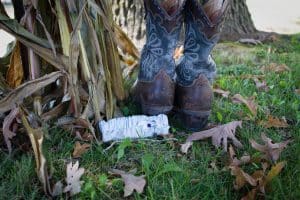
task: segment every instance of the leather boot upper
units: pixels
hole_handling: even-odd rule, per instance
[[[171,15],[155,0],[144,0],[145,7],[146,13],[146,43],[142,51],[140,64],[139,81],[152,81],[154,77],[160,70],[164,70],[173,80],[175,77],[175,62],[173,58],[173,54],[179,39],[180,32],[182,27],[183,19],[184,21],[183,12],[185,0],[183,0],[181,5]]]
[[[183,15],[184,2],[175,9],[172,6],[170,10],[166,10],[159,4],[157,0],[144,0],[146,15],[146,24],[147,40],[142,52],[140,63],[140,69],[137,83],[135,93],[136,100],[140,103],[144,114],[154,115],[163,113],[167,113],[172,110],[174,102],[175,88],[175,63],[173,56],[178,41],[184,18]]]

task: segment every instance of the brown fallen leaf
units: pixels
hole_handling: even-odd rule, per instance
[[[286,121],[285,119],[281,119],[274,117],[270,115],[269,116],[267,121],[263,121],[259,122],[259,124],[266,128],[273,128],[271,127],[278,128],[287,128],[289,125]]]
[[[258,106],[255,102],[254,99],[254,97],[247,98],[247,99],[242,96],[243,95],[237,94],[232,97],[232,101],[235,103],[242,103],[246,105],[249,110],[252,114],[254,116],[258,115],[257,114],[257,110]]]
[[[266,169],[262,170],[259,170],[253,173],[252,176],[256,181],[258,184],[256,188],[257,191],[259,191],[264,194],[266,193],[265,190],[266,186],[276,177],[278,176],[286,164],[286,162],[281,162],[272,167],[271,169],[267,174]]]
[[[79,163],[77,160],[74,166],[72,162],[67,165],[67,176],[65,180],[66,180],[67,185],[64,189],[64,193],[69,192],[70,192],[70,195],[73,196],[81,192],[81,187],[84,181],[80,181],[81,176],[84,174],[84,168],[79,168]]]
[[[113,172],[112,173],[116,174],[121,176],[123,181],[125,185],[124,190],[124,197],[127,197],[133,194],[134,190],[136,190],[139,194],[143,193],[144,188],[146,184],[145,176],[144,175],[140,176],[135,176],[131,174],[120,170],[115,169],[111,171]]]
[[[234,189],[239,190],[243,187],[248,183],[252,186],[257,186],[257,183],[255,179],[250,175],[242,170],[240,167],[236,166],[232,166],[228,167],[231,169],[231,174],[236,177],[235,181],[234,182]]]
[[[222,96],[226,98],[228,98],[230,94],[230,92],[228,91],[223,90],[218,88],[214,88],[213,91],[213,92]]]
[[[80,158],[82,155],[83,154],[89,150],[90,146],[90,144],[83,143],[85,144],[81,145],[80,142],[76,142],[75,145],[74,150],[72,154],[73,158]]]
[[[283,162],[278,163],[274,166],[271,169],[268,173],[265,180],[266,184],[270,183],[275,177],[277,177],[285,166],[286,164],[287,163],[283,161]]]
[[[262,66],[261,69],[263,72],[270,72],[281,73],[287,71],[291,71],[291,69],[287,66],[284,64],[271,63],[270,65],[266,66]]]
[[[247,192],[249,193],[245,196],[240,199],[242,200],[256,200],[257,190],[258,189],[253,189],[249,192]]]
[[[273,143],[271,139],[267,137],[263,132],[261,135],[261,137],[262,139],[265,144],[263,145],[259,144],[255,141],[251,139],[250,142],[252,147],[257,150],[263,153],[264,153],[263,159],[264,158],[273,162],[276,162],[279,158],[281,153],[291,141],[292,140],[288,140],[280,143]]]
[[[11,132],[11,127],[15,119],[19,113],[19,108],[13,108],[15,109],[11,110],[10,114],[5,117],[3,123],[3,132],[4,140],[7,146],[9,153],[10,155],[12,151],[11,139],[16,136],[16,132],[15,134],[12,130]]]
[[[20,47],[20,43],[21,42],[17,41],[11,56],[10,63],[6,76],[6,79],[8,84],[11,88],[15,88],[21,84],[24,76],[24,72],[22,63]]]
[[[239,166],[249,163],[251,161],[251,157],[249,156],[242,156],[239,160],[236,156],[236,154],[234,150],[232,145],[230,145],[229,150],[230,162],[229,166]]]
[[[300,89],[296,89],[295,92],[295,94],[300,95]]]
[[[245,197],[241,198],[245,200],[252,199],[257,199],[255,198],[258,192],[265,194],[265,189],[268,184],[276,177],[278,176],[286,164],[286,162],[280,162],[271,168],[269,172],[267,172],[267,170],[266,165],[265,167],[263,162],[263,170],[259,170],[255,171],[252,175],[250,175],[245,172],[240,168],[236,166],[232,166],[230,167],[231,171],[231,174],[235,176],[236,178],[234,183],[234,187],[237,191],[238,190],[242,188],[248,183],[252,188],[252,189]]]
[[[224,125],[218,126],[214,128],[207,130],[199,132],[194,133],[188,137],[185,143],[186,144],[181,145],[181,152],[186,154],[188,150],[192,145],[192,141],[197,141],[209,138],[210,138],[211,136],[213,145],[218,148],[218,147],[223,146],[224,151],[227,151],[228,141],[230,138],[235,146],[240,148],[243,146],[239,140],[235,137],[235,132],[237,127],[242,127],[242,121],[235,121]]]
[[[255,83],[258,90],[268,92],[270,89],[267,84],[265,80],[264,79],[261,83],[260,80],[257,78],[253,78],[253,80]]]

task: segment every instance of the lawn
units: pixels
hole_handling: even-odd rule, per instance
[[[213,55],[218,65],[218,75],[214,86],[230,92],[230,97],[237,93],[245,97],[255,97],[255,101],[258,105],[257,117],[253,117],[245,105],[233,103],[231,99],[216,95],[210,122],[215,125],[239,120],[243,120],[243,128],[237,130],[236,136],[245,145],[243,149],[236,150],[239,157],[245,153],[255,156],[259,153],[250,146],[249,138],[261,142],[260,135],[264,133],[276,142],[293,139],[292,143],[283,151],[279,161],[287,161],[286,165],[282,172],[273,180],[267,189],[265,199],[300,199],[300,96],[295,91],[300,88],[300,34],[289,38],[284,38],[274,43],[257,46],[248,46],[235,43],[221,43],[215,49]],[[233,187],[234,177],[226,167],[228,160],[227,154],[220,149],[216,149],[209,140],[196,142],[186,156],[180,152],[180,146],[185,140],[189,133],[180,128],[179,122],[173,117],[169,117],[172,124],[171,131],[173,138],[165,139],[161,138],[136,141],[127,140],[120,142],[109,148],[109,144],[98,145],[93,143],[89,151],[83,155],[79,160],[81,167],[85,168],[85,172],[82,178],[84,182],[81,193],[72,198],[77,199],[122,199],[124,186],[121,178],[110,174],[109,171],[114,168],[126,171],[137,169],[137,175],[145,175],[147,182],[144,192],[140,194],[135,193],[130,199],[239,199],[246,194],[250,187],[237,191]],[[47,199],[43,194],[43,189],[35,172],[35,164],[33,151],[25,144],[20,144],[10,156],[0,148],[0,199]],[[44,142],[44,149],[53,182],[64,178],[66,164],[72,160],[72,154],[76,140],[71,134],[55,126],[51,126]],[[286,119],[289,126],[285,128],[266,128],[260,125],[260,121],[266,120],[268,115]],[[262,66],[268,66],[272,63],[287,65],[292,70],[279,73],[262,71]],[[261,91],[257,89],[251,75],[264,75],[263,79],[269,87],[269,91]],[[137,109],[129,100],[121,109],[125,115],[137,114]],[[253,163],[241,167],[250,174],[261,168],[260,163]],[[64,199],[65,195],[59,198]]]

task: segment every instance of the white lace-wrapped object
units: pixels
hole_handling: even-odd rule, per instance
[[[102,134],[102,138],[103,142],[107,142],[111,141],[120,140],[127,138],[144,138],[151,137],[157,135],[165,135],[169,134],[169,129],[170,127],[168,121],[168,117],[162,114],[161,115],[148,117],[143,115],[139,116],[135,116],[118,118],[107,121],[99,121],[99,127]]]

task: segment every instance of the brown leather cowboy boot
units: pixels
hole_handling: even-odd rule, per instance
[[[175,103],[177,109],[186,128],[195,131],[202,129],[207,125],[209,115],[210,115],[212,105],[213,95],[211,84],[216,73],[216,65],[210,55],[212,50],[219,38],[219,28],[223,18],[228,2],[228,0],[210,0],[202,7],[198,0],[188,0],[186,4],[185,15],[186,34],[185,35],[184,56],[177,68],[177,79]]]
[[[144,2],[146,13],[146,24],[147,40],[142,52],[140,64],[140,69],[137,84],[135,88],[135,98],[141,105],[143,113],[149,115],[155,115],[165,113],[167,113],[172,110],[174,101],[175,87],[175,79],[176,75],[175,70],[175,63],[173,56],[178,41],[184,18],[182,14],[184,8],[185,0],[166,0],[158,2],[158,0],[144,0]]]

